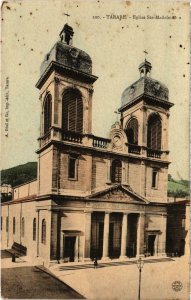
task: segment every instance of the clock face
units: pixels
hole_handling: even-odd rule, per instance
[[[118,147],[121,146],[122,142],[122,140],[120,136],[119,135],[115,135],[113,139],[113,141],[114,145]]]

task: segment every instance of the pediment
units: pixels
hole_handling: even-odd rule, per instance
[[[129,188],[128,187],[124,187],[121,185],[117,185],[119,186],[113,186],[111,187],[98,192],[93,193],[89,198],[97,200],[104,201],[121,202],[130,203],[145,204],[150,202],[148,201],[139,195],[134,192]]]

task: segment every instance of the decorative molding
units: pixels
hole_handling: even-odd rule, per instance
[[[54,79],[56,84],[59,84],[61,80],[60,78],[55,76]]]

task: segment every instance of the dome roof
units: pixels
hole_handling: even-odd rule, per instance
[[[62,64],[67,67],[73,68],[86,73],[91,74],[92,74],[92,61],[89,55],[85,52],[77,48],[70,45],[65,44],[59,41],[60,42],[57,42],[46,56],[44,60],[41,65],[40,70],[41,74],[45,71],[50,62],[54,61]]]
[[[168,101],[169,99],[169,91],[167,87],[162,83],[156,80],[155,80],[148,76],[152,67],[150,63],[146,61],[139,66],[140,73],[142,77],[130,86],[126,88],[122,94],[121,99],[121,105],[122,107],[135,99],[145,95],[146,96],[150,96],[156,98],[160,100]]]
[[[45,57],[45,58],[41,65],[40,71],[41,75],[42,75],[48,66],[52,61],[59,63],[65,66],[88,74],[92,74],[92,61],[90,56],[85,52],[84,51],[72,46],[73,30],[68,24],[65,24],[61,32],[60,33],[60,41],[57,42],[50,51]]]

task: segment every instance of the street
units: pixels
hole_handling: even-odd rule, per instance
[[[5,251],[1,251],[1,294],[3,298],[13,299],[82,299],[83,297],[71,289],[71,288],[47,274],[31,265],[30,263],[21,261],[17,258],[15,263],[11,263],[11,255]]]

